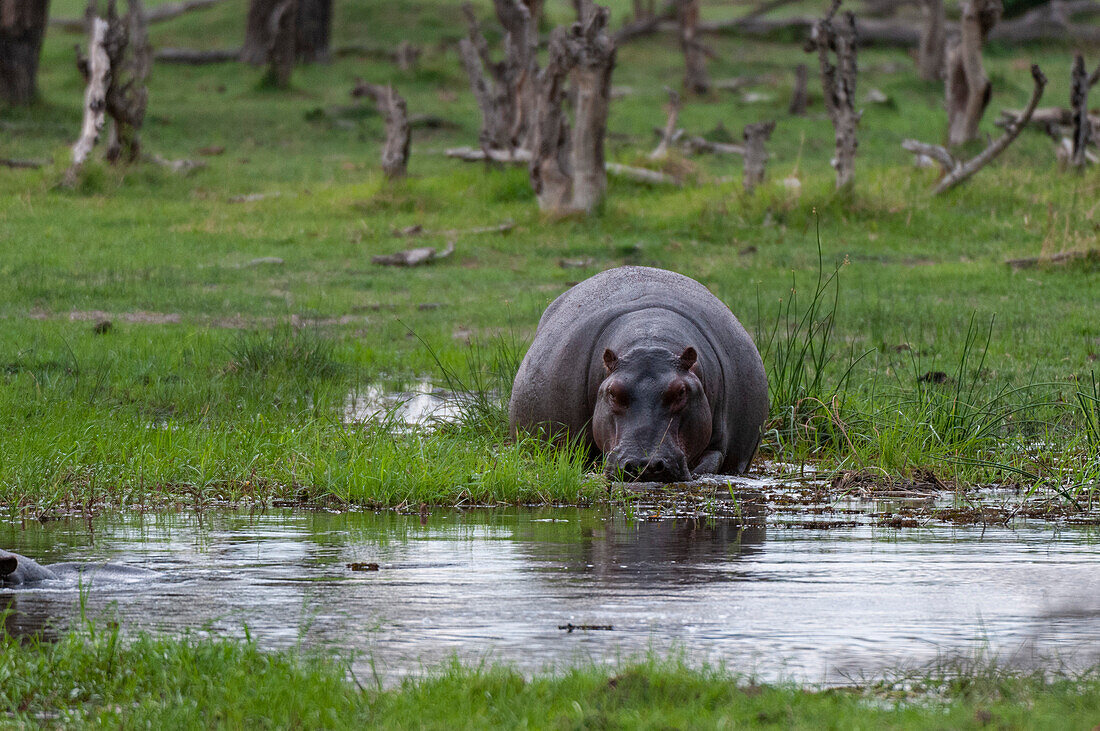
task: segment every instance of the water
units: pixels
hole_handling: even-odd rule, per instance
[[[988,652],[1021,666],[1085,666],[1100,661],[1100,540],[1094,529],[1025,524],[1014,528],[947,527],[912,529],[879,528],[861,519],[849,527],[810,531],[786,516],[739,503],[717,513],[741,512],[738,518],[650,519],[662,510],[655,500],[627,516],[621,508],[446,511],[417,515],[270,510],[262,513],[140,515],[132,513],[90,523],[80,520],[0,526],[0,545],[42,561],[113,561],[160,571],[160,578],[148,582],[92,585],[86,596],[89,615],[120,620],[125,628],[175,633],[194,629],[239,636],[247,629],[264,647],[319,645],[358,655],[353,669],[360,678],[371,678],[371,659],[386,683],[456,655],[466,660],[493,659],[532,671],[582,660],[612,662],[654,650],[683,652],[692,662],[712,661],[763,679],[834,683],[948,657]],[[79,617],[79,588],[71,586],[13,592],[0,589],[0,608],[10,606],[5,628],[17,634],[57,631]],[[378,571],[351,571],[351,562],[377,562]],[[561,630],[568,625],[610,625],[611,630]]]

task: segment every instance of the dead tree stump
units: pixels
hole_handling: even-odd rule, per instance
[[[410,128],[405,100],[389,85],[384,86],[371,84],[360,79],[356,81],[355,94],[369,96],[374,102],[379,112],[385,120],[385,139],[381,154],[382,169],[387,179],[392,180],[406,176],[410,145]]]
[[[743,136],[745,142],[743,162],[743,187],[746,192],[751,193],[756,186],[764,181],[768,155],[765,146],[776,126],[775,120],[747,125],[744,129]]]
[[[711,86],[706,66],[706,50],[699,39],[698,29],[700,9],[700,0],[678,0],[677,15],[680,42],[685,61],[684,87],[690,94],[706,94]]]
[[[37,91],[36,80],[41,48],[47,21],[49,0],[0,0],[0,99],[12,105],[28,104],[35,98]]]
[[[948,132],[949,145],[960,145],[977,137],[979,124],[991,95],[991,86],[982,62],[982,47],[990,31],[1000,18],[1002,11],[1002,0],[969,0],[964,4],[960,25],[960,38],[948,51],[946,63],[946,91],[949,127]]]
[[[808,78],[808,68],[806,64],[798,64],[795,69],[795,73],[794,86],[791,99],[788,110],[789,114],[795,116],[805,116],[808,104],[807,84]]]
[[[616,54],[615,44],[606,32],[609,14],[606,8],[594,5],[591,0],[579,0],[579,15],[581,20],[568,29],[558,27],[550,34],[548,66],[539,73],[532,157],[529,168],[530,178],[541,210],[557,215],[593,211],[602,200],[606,189],[604,142],[610,97],[610,82]],[[563,107],[566,96],[566,79],[570,82],[570,95],[573,101],[573,124],[571,128]]]
[[[64,176],[62,184],[68,187],[74,186],[79,172],[98,140],[105,122],[106,100],[111,73],[110,61],[105,44],[108,27],[107,21],[97,18],[92,18],[87,59],[79,58],[78,62],[88,81],[84,97],[84,110],[81,131],[77,141],[72,148],[72,161]]]
[[[460,55],[483,119],[478,140],[484,150],[508,150],[529,147],[531,122],[535,103],[534,81],[538,72],[536,55],[538,39],[536,26],[529,7],[518,0],[494,0],[500,21],[506,30],[503,61],[493,62],[488,45],[469,2],[462,7],[469,24],[468,37],[460,41]]]
[[[148,97],[146,82],[151,68],[152,52],[148,42],[145,12],[140,0],[127,0],[127,14],[119,17],[115,0],[108,0],[106,21],[108,26],[105,38],[105,47],[110,61],[111,77],[106,96],[106,111],[111,120],[106,156],[108,161],[130,163],[138,160],[141,153],[140,131],[143,125]]]
[[[808,48],[818,52],[822,79],[823,93],[826,109],[834,127],[836,152],[832,164],[836,171],[836,188],[840,189],[850,187],[854,180],[854,162],[858,144],[856,132],[861,115],[855,108],[857,71],[857,43],[854,14],[846,12],[834,23],[835,14],[839,7],[839,0],[835,0],[825,18],[815,22]],[[837,62],[835,66],[830,59],[830,51],[835,51]]]
[[[918,76],[925,81],[938,81],[944,78],[946,35],[946,20],[943,0],[922,0],[921,4],[923,19],[918,49]]]
[[[1091,88],[1100,78],[1100,64],[1090,75],[1086,69],[1082,54],[1077,54],[1072,67],[1070,105],[1073,128],[1071,142],[1070,166],[1078,170],[1083,170],[1088,162],[1088,148],[1094,139],[1094,131],[1088,108],[1088,95]]]

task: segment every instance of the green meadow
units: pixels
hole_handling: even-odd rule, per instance
[[[95,158],[72,191],[57,188],[79,125],[83,83],[72,62],[75,37],[51,28],[43,50],[38,104],[0,112],[0,156],[53,161],[38,170],[0,170],[0,279],[0,496],[10,515],[150,503],[200,506],[221,501],[287,499],[385,506],[408,503],[585,502],[606,494],[582,456],[507,437],[501,402],[544,306],[576,281],[622,263],[661,266],[695,277],[722,298],[755,336],[771,380],[772,412],[761,453],[766,457],[867,472],[887,480],[924,470],[964,485],[1007,482],[1056,488],[1075,500],[1097,489],[1100,391],[1092,377],[1100,347],[1097,171],[1061,171],[1048,136],[1029,129],[999,159],[960,188],[933,199],[934,170],[918,169],[899,143],[909,137],[940,143],[946,126],[941,85],[918,81],[906,53],[885,48],[861,51],[858,97],[864,108],[855,189],[838,196],[829,163],[833,137],[813,72],[808,117],[786,115],[794,64],[816,62],[793,43],[712,37],[711,78],[759,77],[747,91],[687,99],[680,122],[689,133],[736,140],[744,123],[776,118],[767,183],[750,196],[741,192],[739,158],[677,155],[658,165],[645,159],[664,120],[665,87],[679,84],[682,59],[672,38],[654,35],[619,49],[608,138],[608,159],[673,172],[682,186],[649,186],[612,177],[603,210],[586,219],[551,220],[539,215],[525,170],[459,162],[442,155],[449,146],[477,143],[478,115],[454,47],[464,30],[458,2],[337,3],[334,46],[363,42],[389,48],[406,39],[425,49],[417,68],[399,72],[390,62],[348,56],[296,70],[289,92],[262,87],[262,70],[237,64],[154,67],[143,139],[148,154],[206,164],[185,175],[148,162],[116,169]],[[342,423],[346,395],[374,385],[394,389],[419,378],[481,394],[475,418],[430,433]],[[1037,62],[1051,79],[1042,104],[1067,103],[1071,47],[992,47],[985,54],[994,92],[982,129],[995,136],[998,110],[1022,107],[1032,89],[1028,65]],[[349,97],[356,77],[396,85],[414,115],[435,115],[447,124],[415,127],[409,179],[388,184],[377,165],[383,123],[372,107]],[[246,7],[241,0],[152,26],[153,45],[220,49],[240,45]],[[451,257],[414,270],[376,266],[370,257],[419,245],[442,246],[455,243]],[[1070,251],[1093,252],[1070,262],[1015,269],[1005,261]],[[78,16],[81,2],[56,0],[53,16]],[[569,21],[566,5],[551,5],[549,25]],[[861,102],[872,87],[886,94],[887,103]],[[613,27],[622,22],[628,3],[614,2]],[[420,225],[425,235],[408,239],[393,232]],[[475,232],[510,221],[507,234]]]

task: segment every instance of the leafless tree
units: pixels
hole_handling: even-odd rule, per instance
[[[680,42],[685,61],[684,87],[689,93],[706,94],[711,86],[706,66],[706,50],[701,41],[698,31],[700,8],[700,0],[677,0],[677,17]]]
[[[1082,54],[1076,54],[1071,73],[1071,109],[1073,126],[1071,147],[1070,166],[1082,171],[1087,163],[1088,146],[1093,142],[1095,133],[1088,109],[1088,95],[1091,88],[1100,78],[1100,65],[1089,75]]]
[[[835,155],[832,163],[837,172],[836,183],[837,190],[851,186],[854,180],[854,162],[858,144],[856,130],[862,114],[855,109],[857,69],[857,43],[855,17],[851,12],[844,12],[837,21],[836,15],[841,0],[835,0],[826,16],[815,23],[808,49],[818,51],[822,79],[823,93],[826,109],[835,129]],[[832,63],[829,55],[835,51],[836,65]]]
[[[946,90],[949,127],[948,140],[950,145],[960,145],[977,137],[979,124],[991,97],[991,85],[985,72],[982,60],[982,47],[990,31],[1002,15],[1002,0],[967,0],[964,6],[960,26],[960,38],[948,51],[946,65]]]
[[[592,0],[578,0],[579,21],[569,29],[558,27],[551,33],[547,66],[539,73],[533,151],[529,169],[532,184],[541,209],[553,213],[592,212],[602,200],[606,187],[604,142],[610,97],[610,82],[616,54],[614,43],[606,31],[609,13],[605,7],[593,5]],[[574,114],[572,126],[564,110],[567,80]]]
[[[946,20],[943,0],[921,0],[923,19],[918,50],[918,73],[921,79],[928,81],[943,80],[946,48]]]
[[[18,105],[26,104],[33,100],[37,92],[36,79],[42,42],[47,20],[49,0],[0,0],[0,99],[9,104]]]

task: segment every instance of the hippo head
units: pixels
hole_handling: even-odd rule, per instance
[[[2,550],[0,550],[0,580],[16,571],[18,567],[18,556]]]
[[[608,348],[603,355],[606,376],[599,389],[592,424],[594,441],[606,457],[605,471],[608,476],[651,481],[672,482],[690,479],[690,465],[705,449],[711,438],[711,409],[698,373],[697,354],[694,348],[688,347],[678,354],[661,347],[636,347],[621,355]]]

